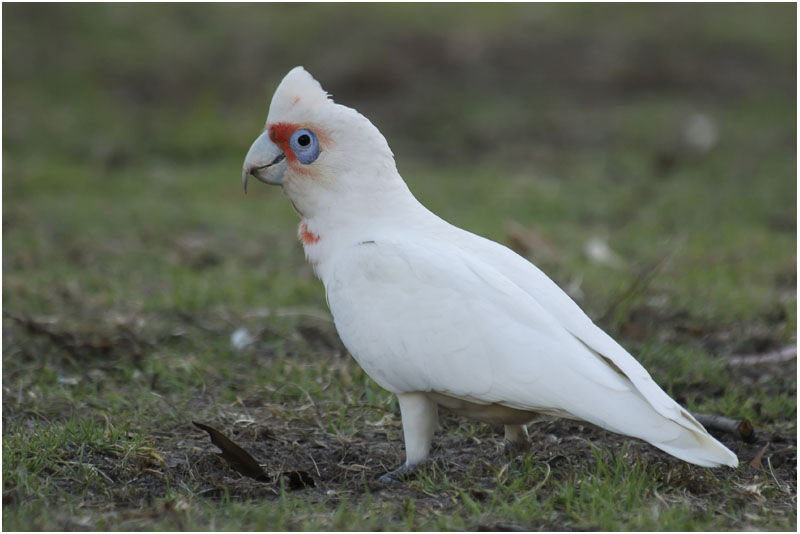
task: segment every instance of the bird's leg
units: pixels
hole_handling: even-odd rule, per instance
[[[530,444],[528,432],[525,425],[505,425],[504,444],[504,451],[508,454],[526,453],[530,448]]]
[[[430,399],[426,394],[417,392],[398,394],[398,398],[401,414],[406,452],[406,461],[401,467],[380,477],[380,482],[387,484],[392,484],[400,482],[413,472],[416,467],[428,457],[431,441],[438,422],[438,412],[436,403]]]

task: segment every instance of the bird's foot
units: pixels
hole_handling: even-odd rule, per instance
[[[411,466],[404,464],[397,469],[384,474],[378,479],[380,483],[387,485],[397,485],[401,484],[412,476],[417,466]]]
[[[503,451],[505,455],[511,456],[524,455],[528,453],[531,448],[531,443],[527,440],[517,440],[513,441],[507,440],[503,440]]]
[[[531,445],[526,427],[523,425],[505,425],[504,449],[504,453],[511,456],[520,455],[528,453],[531,447]]]

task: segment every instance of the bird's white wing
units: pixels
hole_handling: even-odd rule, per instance
[[[480,257],[441,240],[407,242],[397,240],[385,242],[366,242],[338,253],[325,281],[329,304],[342,340],[367,373],[381,385],[393,392],[431,391],[477,403],[496,403],[523,410],[568,414],[620,433],[640,437],[679,457],[688,455],[684,449],[691,448],[692,461],[709,465],[731,462],[731,454],[698,425],[659,413],[647,397],[654,392],[640,390],[613,358],[606,357],[569,331],[542,303]],[[680,412],[684,411],[657,386],[642,367],[625,353],[638,367],[658,394],[662,395]],[[725,451],[720,461],[717,446]]]
[[[328,299],[339,331],[345,343],[362,366],[383,386],[392,391],[433,391],[485,402],[507,401],[511,405],[518,396],[509,393],[516,387],[528,388],[551,378],[549,371],[573,362],[583,376],[605,387],[620,390],[630,389],[626,382],[583,347],[537,302],[505,277],[454,247],[439,243],[380,243],[370,242],[355,247],[338,256],[331,278],[326,284]],[[555,405],[562,393],[554,389],[552,401],[544,395],[539,404],[529,393],[524,403],[527,408]],[[574,361],[576,352],[587,358],[587,362]]]
[[[453,226],[453,241],[466,251],[481,257],[489,258],[492,266],[547,309],[565,330],[610,366],[627,377],[642,397],[658,414],[688,430],[702,445],[699,454],[709,462],[736,466],[739,462],[734,454],[707,433],[704,427],[686,410],[664,392],[640,363],[618,343],[592,321],[583,311],[562,289],[537,267],[505,246]],[[652,443],[676,456],[703,464],[690,456],[699,453],[695,449],[687,459],[681,448],[686,448],[685,443],[674,448],[670,445],[659,444],[648,439]]]
[[[467,251],[489,260],[492,267],[505,276],[547,309],[563,328],[587,347],[621,371],[635,386],[653,407],[658,412],[665,417],[686,422],[698,428],[703,428],[692,416],[665,393],[655,382],[642,365],[611,337],[594,323],[583,311],[562,289],[537,267],[510,249],[495,242],[457,228],[456,242]]]
[[[615,393],[640,397],[633,384],[569,333],[540,303],[507,278],[477,258],[445,243],[431,241],[406,243],[369,242],[340,253],[326,287],[329,303],[342,339],[365,370],[384,387],[394,392],[431,391],[477,402],[498,403],[525,410],[561,411],[621,431],[611,420],[615,417],[616,401],[603,408],[603,402]]]

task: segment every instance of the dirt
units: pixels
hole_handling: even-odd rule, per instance
[[[168,488],[193,486],[199,498],[215,500],[225,498],[259,501],[277,499],[281,488],[303,492],[311,500],[332,504],[331,495],[358,497],[368,491],[378,499],[396,499],[406,495],[417,499],[418,504],[456,512],[457,506],[450,495],[427,495],[411,484],[389,490],[376,481],[380,475],[401,465],[404,456],[398,415],[364,426],[353,436],[333,435],[323,427],[324,413],[315,418],[297,414],[276,414],[274,409],[248,405],[253,422],[222,419],[202,422],[210,424],[248,451],[270,475],[270,482],[259,482],[235,472],[220,456],[206,433],[187,422],[175,428],[163,429],[153,438],[154,454],[139,454],[133,459],[90,451],[83,461],[93,465],[104,474],[104,489],[110,491],[117,505],[132,511],[166,496]],[[540,489],[546,493],[554,484],[591,469],[596,463],[594,449],[597,445],[607,451],[625,451],[626,461],[643,460],[659,474],[661,484],[680,489],[699,499],[710,499],[721,489],[702,469],[677,460],[640,441],[623,437],[587,424],[545,417],[531,424],[531,456],[550,467],[551,480]],[[497,484],[497,473],[505,464],[522,461],[503,452],[501,427],[482,426],[468,439],[452,433],[464,420],[443,413],[441,428],[435,439],[429,468],[435,477],[445,473],[454,482],[470,479],[473,486],[490,490]],[[753,421],[757,431],[754,443],[746,443],[727,434],[717,434],[718,438],[738,455],[742,464],[748,464],[768,442],[760,466],[787,487],[787,506],[796,490],[796,436],[763,429],[761,421]],[[756,367],[742,366],[731,368],[731,376],[737,383],[759,387],[792,388],[791,380],[765,381],[764,377],[796,376],[796,361]],[[325,350],[336,344],[332,329],[304,323],[297,332]],[[747,486],[762,472],[750,467],[743,470],[716,469],[714,476]],[[34,328],[35,332],[54,340],[63,339],[65,335]],[[56,481],[69,492],[70,480]],[[704,391],[703,395],[720,395],[722,391]],[[503,525],[481,525],[486,529]],[[475,499],[484,498],[479,489]]]
[[[186,424],[167,433],[181,438],[158,437],[156,441],[157,456],[142,457],[123,468],[119,458],[92,452],[84,459],[106,474],[116,506],[132,514],[142,510],[152,510],[155,500],[165,497],[169,487],[194,487],[197,499],[237,499],[256,502],[277,500],[282,490],[303,492],[304,498],[334,509],[339,499],[357,500],[369,492],[374,500],[414,498],[418,508],[432,508],[444,513],[458,513],[461,506],[448,491],[438,495],[425,493],[411,483],[389,488],[377,482],[376,478],[403,462],[403,450],[399,428],[395,422],[383,427],[366,427],[351,437],[335,436],[316,426],[296,420],[289,423],[264,409],[255,423],[215,422],[222,431],[253,455],[273,478],[271,482],[259,482],[237,473],[221,458],[205,433]],[[707,470],[686,464],[644,443],[619,436],[586,424],[546,418],[531,425],[531,453],[538,462],[549,467],[550,477],[539,490],[547,495],[558,483],[593,469],[596,464],[593,448],[600,446],[606,451],[624,451],[626,463],[641,459],[654,469],[658,484],[680,491],[703,502],[719,502],[724,485],[719,483],[720,478],[746,487],[761,479],[761,470],[749,467],[742,471],[719,469],[710,477]],[[445,475],[455,484],[468,479],[472,497],[479,502],[486,499],[497,483],[497,472],[523,458],[510,456],[503,451],[500,429],[484,425],[468,440],[452,432],[462,421],[446,414],[442,419],[442,429],[436,436],[428,470],[435,478]],[[766,442],[770,443],[762,459],[762,466],[786,487],[785,495],[777,501],[793,510],[793,497],[796,493],[796,438],[779,433],[760,433],[755,443],[745,443],[726,435],[716,436],[738,454],[743,464],[749,463]],[[508,530],[520,525],[478,524],[482,530]],[[305,484],[293,483],[287,473],[299,473]],[[70,481],[63,481],[64,489],[69,489]]]
[[[198,398],[198,403],[214,403],[213,407],[197,405],[197,413],[216,413],[216,417],[198,422],[211,425],[248,452],[266,472],[268,481],[257,481],[239,473],[220,457],[208,434],[193,425],[191,413],[177,426],[161,428],[147,437],[149,446],[131,453],[122,445],[114,452],[93,450],[65,451],[65,461],[80,461],[101,475],[88,489],[86,506],[107,509],[118,520],[146,519],[148,514],[174,515],[177,528],[182,528],[181,502],[169,497],[172,488],[192,488],[193,499],[277,502],[282,490],[297,492],[333,513],[338,501],[359,502],[369,493],[374,502],[413,498],[416,508],[438,514],[462,514],[463,504],[454,492],[431,494],[412,482],[390,489],[377,482],[379,476],[403,463],[404,453],[399,414],[388,413],[378,421],[363,422],[355,435],[338,435],[328,431],[326,413],[319,407],[294,412],[290,405],[265,405],[262,399],[240,398],[250,416],[244,421],[211,393]],[[654,487],[672,488],[699,506],[729,506],[731,481],[743,494],[733,496],[746,507],[766,476],[777,481],[782,492],[770,497],[769,505],[794,513],[796,491],[797,441],[786,421],[753,420],[757,436],[751,444],[725,433],[715,436],[737,454],[744,468],[708,470],[684,463],[643,442],[608,432],[589,424],[544,417],[530,424],[532,459],[549,472],[547,480],[530,480],[543,498],[557,490],[558,484],[578,478],[596,467],[597,447],[609,461],[611,453],[622,454],[626,463],[642,460],[657,478]],[[144,317],[87,324],[78,317],[67,320],[6,315],[7,342],[23,333],[45,354],[63,354],[63,366],[88,365],[90,373],[114,373],[115,364],[142,364],[156,344],[225,335],[234,316],[228,310],[207,314],[172,313],[169,317]],[[485,501],[498,484],[498,472],[505,470],[508,477],[520,476],[521,456],[511,456],[503,450],[502,426],[476,425],[467,437],[455,432],[465,420],[443,412],[426,473],[469,489],[472,500]],[[734,329],[716,325],[700,325],[682,313],[634,309],[628,321],[662,333],[670,341],[691,342],[714,350],[724,359],[740,349],[766,349],[779,345],[773,318]],[[347,358],[330,322],[307,318],[295,320],[291,331],[261,331],[252,350],[270,359],[272,338],[289,339],[288,353],[295,353],[299,364],[317,358]],[[795,393],[796,360],[769,363],[726,367],[731,381],[743,389]],[[702,382],[683,384],[676,400],[717,398],[726,392]],[[86,490],[71,479],[53,478],[53,484],[70,493]],[[484,530],[514,530],[531,526],[488,522],[474,527]],[[36,413],[57,417],[73,407],[42,407]],[[5,403],[4,418],[33,415]],[[559,530],[570,524],[568,515],[554,518],[551,527]],[[12,504],[20,497],[14,488],[3,494],[4,504]],[[83,361],[75,362],[74,351],[82,346],[92,350],[81,350]],[[748,466],[765,446],[759,466]],[[158,391],[158,376],[153,376],[153,391]],[[71,523],[64,528],[83,529],[81,525]],[[625,343],[637,343],[622,336]]]

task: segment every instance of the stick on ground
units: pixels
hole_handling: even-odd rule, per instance
[[[755,441],[755,432],[752,425],[749,420],[745,419],[738,420],[727,418],[719,415],[694,413],[692,414],[706,429],[726,432],[739,438],[746,442],[751,443]]]

